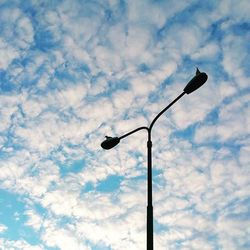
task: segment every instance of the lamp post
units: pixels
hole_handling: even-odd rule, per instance
[[[166,111],[184,95],[191,93],[200,87],[206,82],[208,77],[206,73],[202,72],[201,73],[197,67],[196,74],[188,83],[181,94],[175,99],[167,106],[154,118],[149,127],[143,126],[145,127],[140,127],[125,134],[119,137],[112,137],[106,136],[106,140],[101,143],[101,147],[106,150],[108,150],[116,146],[120,141],[122,139],[138,131],[143,129],[147,130],[148,134],[147,149],[147,202],[147,250],[153,250],[153,215],[152,182],[152,149],[151,132],[154,125],[158,118]]]

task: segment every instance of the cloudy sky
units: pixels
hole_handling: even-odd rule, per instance
[[[194,249],[215,250],[250,249],[250,55],[250,4],[248,0],[193,1],[189,0],[80,0],[26,1],[0,0],[0,249],[49,250],[133,250],[146,249],[146,133],[141,131],[125,139],[114,149],[106,151],[99,146],[106,136],[120,136],[140,126],[148,126],[157,113],[181,93],[186,84],[194,75],[197,67],[208,74],[208,82],[194,93],[185,96],[156,122],[153,132],[153,174],[155,250]]]

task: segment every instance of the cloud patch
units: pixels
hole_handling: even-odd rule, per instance
[[[1,1],[0,8],[0,187],[5,195],[1,197],[0,244],[3,248],[28,249],[144,249],[146,244],[146,150],[147,133],[141,131],[123,140],[114,150],[104,151],[99,146],[105,135],[120,136],[138,127],[147,126],[157,114],[181,93],[186,84],[194,75],[197,67],[208,74],[208,82],[194,93],[185,96],[157,121],[152,132],[153,148],[154,231],[156,249],[247,249],[249,245],[249,149],[249,47],[248,43],[249,13],[250,4],[243,0],[239,2],[228,1],[196,3],[191,1],[105,1],[101,3],[93,1],[65,1],[40,3],[32,2],[24,3]]]

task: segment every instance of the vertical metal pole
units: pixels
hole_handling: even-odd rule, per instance
[[[152,194],[152,147],[151,134],[151,130],[148,130],[148,134],[147,151],[148,162],[147,185],[148,190],[147,191],[147,197],[148,201],[147,208],[147,250],[153,250],[153,213]]]
[[[168,109],[176,102],[186,93],[184,92],[183,92],[173,101],[158,114],[151,123],[148,129],[148,140],[147,144],[148,156],[148,195],[147,214],[147,250],[153,250],[153,213],[152,194],[152,149],[151,132],[154,125],[158,118]]]

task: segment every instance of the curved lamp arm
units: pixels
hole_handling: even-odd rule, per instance
[[[200,87],[207,81],[208,77],[206,73],[202,72],[201,73],[197,67],[196,72],[196,74],[188,83],[181,94],[165,108],[157,115],[151,123],[149,127],[149,131],[150,133],[154,124],[163,113],[167,110],[176,102],[185,94],[189,94],[193,92]]]
[[[151,123],[149,127],[149,131],[151,132],[151,131],[153,127],[153,126],[160,116],[166,111],[176,102],[186,93],[184,92],[182,93],[174,100],[166,107],[157,115]]]
[[[206,73],[204,72],[200,72],[198,68],[197,67],[196,74],[188,83],[181,94],[167,106],[154,118],[149,127],[143,126],[129,132],[120,137],[112,137],[106,136],[106,140],[101,143],[101,147],[104,149],[110,149],[117,145],[120,141],[122,139],[140,130],[145,129],[148,131],[148,139],[150,142],[151,138],[151,131],[155,123],[162,114],[166,111],[184,95],[189,94],[193,92],[200,87],[207,81],[208,77]]]
[[[148,131],[149,130],[148,127],[144,126],[140,127],[129,132],[119,137],[119,139],[122,139],[140,130],[146,129]]]
[[[106,140],[101,143],[101,146],[102,148],[107,150],[112,148],[116,146],[120,141],[122,139],[140,130],[145,129],[148,131],[148,139],[150,142],[151,138],[151,131],[153,127],[153,126],[160,116],[165,112],[176,102],[186,93],[184,92],[183,92],[174,100],[166,107],[154,118],[149,127],[143,126],[133,130],[119,137],[112,137],[106,136]]]
[[[145,129],[148,131],[149,131],[148,127],[142,126],[144,127],[140,127],[129,132],[119,137],[112,137],[106,136],[106,140],[105,140],[101,143],[101,147],[104,149],[108,150],[116,146],[120,141],[122,139],[140,130]]]

